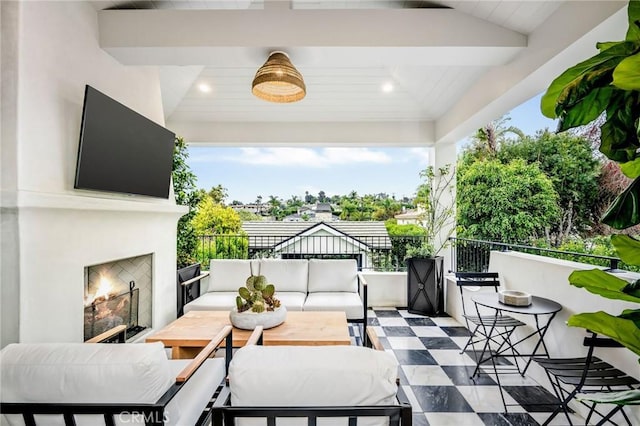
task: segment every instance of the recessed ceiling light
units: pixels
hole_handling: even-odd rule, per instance
[[[382,85],[382,91],[386,93],[389,93],[393,91],[394,87],[392,83],[388,82]]]
[[[208,93],[212,91],[211,86],[205,83],[200,83],[198,86],[198,88],[201,92],[206,93]]]

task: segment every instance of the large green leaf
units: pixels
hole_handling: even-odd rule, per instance
[[[622,61],[623,57],[619,56],[613,56],[607,60],[588,70],[568,84],[560,93],[556,101],[556,114],[562,118],[562,112],[566,113],[570,109],[576,107],[583,100],[595,89],[600,88],[608,87],[611,83],[613,79],[613,72],[616,66]],[[600,54],[607,57],[611,51],[620,50],[614,47]]]
[[[569,282],[576,287],[583,288],[592,293],[609,299],[622,300],[633,302],[640,303],[640,291],[637,290],[627,293],[629,284],[628,282],[613,275],[598,269],[579,271],[572,272],[569,277]]]
[[[609,105],[606,108],[607,118],[605,122],[601,127],[601,140],[600,151],[611,160],[622,163],[635,160],[640,143],[637,133],[636,123],[640,112],[637,106],[639,92],[633,91],[625,91],[617,89],[612,92]]]
[[[611,236],[611,242],[614,247],[619,258],[625,263],[629,265],[640,266],[640,241],[627,235],[621,234],[615,234]]]
[[[601,220],[604,223],[616,229],[623,229],[640,223],[640,178],[636,178],[621,194],[617,196],[613,203],[608,208]]]
[[[609,84],[612,78],[612,70],[635,49],[636,42],[617,42],[595,56],[584,61],[566,70],[552,82],[541,99],[541,110],[544,115],[550,118],[557,118],[557,109],[558,105],[572,104],[583,98],[593,87],[603,87]]]
[[[593,89],[580,101],[571,108],[566,110],[564,114],[561,115],[561,119],[557,131],[561,132],[569,129],[575,127],[588,124],[597,118],[606,108],[609,105],[614,89],[609,86]]]
[[[636,158],[632,160],[625,162],[619,164],[621,170],[624,175],[630,178],[635,179],[636,177],[640,177],[640,155],[636,154]]]
[[[640,40],[640,0],[630,0],[628,7],[628,19],[629,27],[626,36],[626,40]]]
[[[640,309],[634,309],[636,310],[628,309],[621,312],[623,313],[619,315],[620,318],[630,320],[636,325],[636,327],[640,328]]]
[[[635,53],[637,54],[628,57],[621,61],[614,70],[613,75],[613,85],[624,90],[640,90],[640,53]]]
[[[633,321],[616,317],[602,311],[592,313],[582,313],[570,316],[567,322],[569,326],[581,327],[589,330],[609,337],[620,343],[635,353],[640,355],[640,329],[635,325]]]
[[[620,168],[624,175],[631,178],[635,178],[640,176],[640,157],[638,157],[633,160],[625,162],[620,164]]]

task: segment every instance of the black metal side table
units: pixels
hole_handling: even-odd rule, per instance
[[[554,317],[562,309],[562,305],[552,300],[532,295],[532,303],[528,306],[515,306],[505,304],[499,301],[497,293],[483,293],[472,296],[472,299],[476,306],[476,310],[480,318],[480,306],[495,310],[494,319],[482,324],[483,330],[488,337],[486,340],[474,371],[473,376],[477,375],[481,364],[491,360],[506,412],[507,406],[500,381],[500,375],[496,361],[496,357],[513,357],[520,375],[524,376],[534,356],[550,357],[544,338]],[[499,316],[503,312],[533,316],[535,320],[535,330],[514,342],[506,339],[495,352],[490,347],[490,342],[501,335],[495,333]],[[515,347],[523,342],[533,338],[537,339],[534,349],[529,353],[522,353]],[[526,359],[526,363],[521,372],[516,358]],[[510,351],[511,355],[504,353]]]

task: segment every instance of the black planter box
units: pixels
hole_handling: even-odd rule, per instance
[[[409,313],[431,316],[438,316],[444,314],[444,297],[443,288],[444,282],[443,269],[444,257],[436,257],[434,258],[411,258],[407,259],[407,291],[408,289],[407,307]]]

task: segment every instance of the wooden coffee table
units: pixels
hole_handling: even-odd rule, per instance
[[[306,346],[329,345],[347,345],[351,344],[345,312],[295,312],[287,312],[287,318],[283,324],[263,331],[263,345],[297,345]],[[230,325],[229,312],[221,311],[191,311],[169,324],[164,328],[146,338],[146,342],[163,342],[166,347],[172,347],[172,358],[176,359],[187,358],[193,358],[225,325]],[[244,345],[252,331],[233,328],[233,347],[240,347]]]

